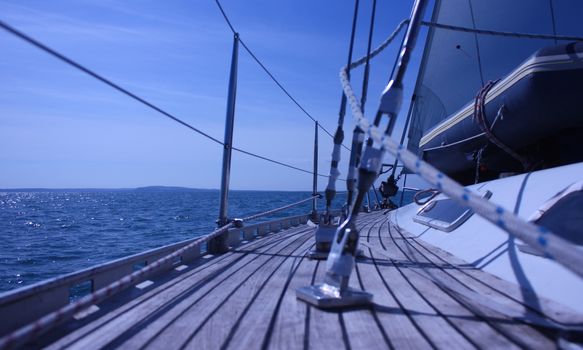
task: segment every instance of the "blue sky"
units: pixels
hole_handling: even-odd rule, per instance
[[[82,73],[75,70],[5,32],[0,30],[0,134],[0,188],[37,187],[64,188],[102,187],[111,188],[160,185],[219,188],[222,150],[218,145],[165,118]],[[50,1],[0,1],[0,19],[83,64],[217,138],[223,138],[232,35],[213,0],[165,1],[54,0]],[[335,130],[341,92],[338,76],[339,68],[345,64],[354,3],[350,1],[246,1],[222,0],[223,7],[246,43],[303,106],[331,132]],[[276,86],[246,52],[241,51],[240,58],[234,141],[235,146],[306,169],[312,168],[313,124]],[[284,168],[235,152],[233,156],[231,189],[254,189],[310,190],[311,175]],[[412,1],[378,1],[373,47],[385,39],[402,19],[408,17]],[[387,81],[397,52],[397,45],[393,45],[373,63],[367,108],[369,118],[376,109],[380,93]],[[361,1],[355,57],[365,53],[371,1]],[[332,140],[321,131],[319,146],[319,172],[328,174]],[[421,40],[406,81],[406,88],[412,88],[422,46]],[[352,116],[347,114],[345,126],[345,144],[349,145],[353,126]],[[353,83],[360,94],[361,69],[353,73]],[[348,155],[343,149],[341,171],[345,177]],[[319,189],[324,190],[326,179],[319,178]]]

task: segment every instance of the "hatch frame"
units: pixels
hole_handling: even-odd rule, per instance
[[[445,232],[452,232],[468,220],[475,212],[469,207],[467,207],[452,221],[447,221],[436,218],[421,215],[422,213],[431,211],[439,202],[447,201],[451,201],[461,209],[464,209],[464,208],[452,199],[448,197],[444,197],[446,198],[434,199],[424,205],[418,210],[416,215],[412,218],[414,222]],[[485,199],[490,199],[493,193],[487,189],[481,197]]]

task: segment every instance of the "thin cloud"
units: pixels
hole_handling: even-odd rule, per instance
[[[51,38],[64,38],[68,40],[98,41],[111,42],[130,42],[134,45],[140,42],[158,42],[176,44],[182,44],[187,40],[191,41],[197,38],[204,39],[208,36],[214,34],[207,25],[196,29],[208,35],[188,36],[184,30],[184,24],[169,21],[165,21],[172,26],[157,26],[147,22],[140,25],[130,23],[116,24],[93,18],[87,18],[83,19],[54,12],[37,9],[19,4],[1,4],[3,20],[18,26],[20,30],[33,33],[40,32],[44,35],[51,34]]]

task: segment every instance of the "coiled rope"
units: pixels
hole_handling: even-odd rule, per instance
[[[424,205],[426,204],[433,199],[438,195],[442,192],[441,191],[431,188],[427,189],[418,191],[414,194],[413,201],[418,205]],[[422,197],[426,195],[428,196],[426,197]]]
[[[487,82],[478,92],[475,98],[474,109],[474,117],[483,133],[486,135],[487,139],[513,158],[520,163],[525,171],[529,168],[528,160],[519,154],[499,139],[493,132],[489,125],[488,127],[485,112],[485,106],[486,96],[498,81],[499,80]],[[478,157],[478,166],[479,166],[482,150],[481,150]]]
[[[555,260],[579,276],[583,278],[583,254],[570,243],[543,227],[525,221],[502,207],[482,198],[448,177],[440,171],[424,161],[385,134],[377,127],[373,125],[365,118],[360,105],[346,74],[347,67],[343,67],[340,72],[340,81],[351,107],[355,123],[363,130],[377,143],[381,145],[382,149],[390,152],[410,170],[417,174],[436,188],[461,204],[472,208],[474,212],[527,244],[548,258]],[[404,26],[402,21],[397,28],[370,56],[376,55],[386,48]],[[540,38],[540,35],[527,35],[519,33],[510,33],[476,30],[483,34],[515,36],[533,38]],[[438,25],[446,29],[470,31],[477,31],[471,29],[458,27]],[[366,61],[366,57],[364,57],[349,66],[354,68]],[[575,40],[583,40],[583,38],[569,37],[560,37]],[[436,23],[424,22],[428,25],[437,26]]]

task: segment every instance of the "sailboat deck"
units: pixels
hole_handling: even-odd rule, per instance
[[[449,255],[389,226],[385,212],[364,213],[358,221],[365,258],[358,258],[350,285],[374,293],[374,304],[369,307],[338,311],[322,311],[296,299],[295,288],[323,281],[325,262],[307,259],[304,254],[314,246],[314,227],[303,225],[275,233],[245,244],[225,254],[199,260],[198,265],[173,272],[173,276],[156,280],[154,284],[142,290],[135,288],[116,299],[100,305],[101,310],[82,319],[71,322],[46,335],[36,344],[53,348],[185,348],[284,348],[345,349],[356,348],[472,348],[476,347],[545,348],[557,347],[556,333],[530,325],[481,302],[479,298],[488,298],[492,305],[502,305],[519,313],[533,313],[523,300],[524,291],[475,268],[468,266]],[[552,322],[552,316],[544,319]]]

